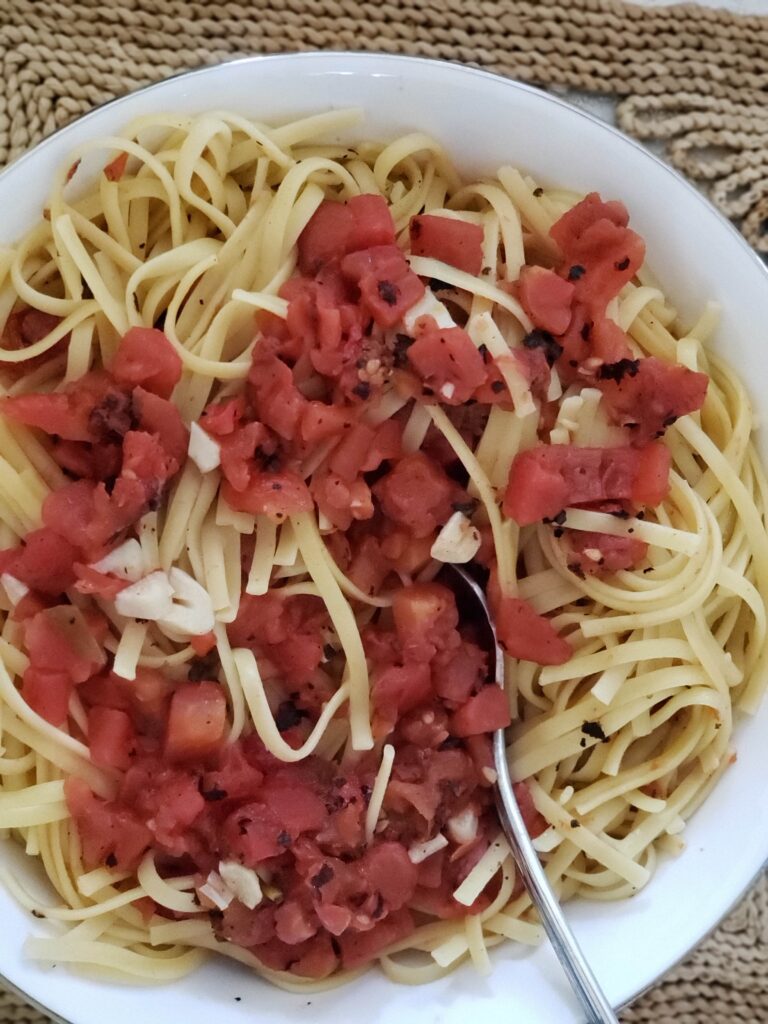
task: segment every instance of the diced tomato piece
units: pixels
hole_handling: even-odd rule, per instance
[[[215,437],[222,437],[233,433],[245,413],[245,398],[241,395],[219,402],[209,404],[202,413],[200,419],[200,426]]]
[[[400,716],[429,700],[432,695],[431,678],[429,665],[423,662],[410,662],[402,666],[396,665],[387,667],[373,678],[372,687],[372,698],[376,716],[376,724],[381,726],[375,729],[376,735],[384,735],[392,729]]]
[[[170,401],[139,386],[133,389],[133,407],[138,420],[138,425],[141,430],[158,436],[160,442],[170,457],[176,461],[180,467],[186,460],[189,438],[189,431],[183,422],[177,406]]]
[[[479,225],[450,217],[422,214],[411,218],[409,229],[411,250],[414,255],[432,258],[442,261],[470,274],[479,275],[482,268],[484,232]]]
[[[549,620],[536,612],[525,600],[513,597],[502,597],[496,609],[496,626],[499,642],[508,655],[543,665],[559,665],[569,660],[572,654],[572,648],[566,640],[559,636]]]
[[[666,363],[654,357],[608,364],[601,367],[596,384],[603,393],[606,403],[617,421],[630,427],[633,442],[640,445],[661,435],[665,429],[682,416],[700,409],[704,402],[709,380],[706,374],[695,372],[681,365]]]
[[[420,377],[424,385],[432,391],[439,402],[451,405],[459,405],[469,400],[473,394],[486,380],[487,372],[483,358],[466,331],[459,327],[439,328],[434,323],[420,330],[415,340],[407,350],[408,361]]]
[[[88,743],[92,760],[98,765],[125,770],[129,767],[136,752],[136,735],[130,718],[124,711],[103,707],[95,707],[88,712]]]
[[[342,273],[359,286],[362,304],[379,326],[393,328],[402,318],[403,314],[423,296],[425,288],[420,279],[411,271],[403,254],[394,244],[366,249],[349,255],[342,260]]]
[[[0,571],[9,573],[32,589],[51,596],[57,596],[70,587],[76,578],[73,564],[78,555],[77,549],[47,527],[26,534],[21,547],[0,552]]]
[[[248,376],[249,389],[259,420],[272,429],[282,437],[289,440],[297,435],[300,422],[308,403],[306,399],[297,388],[290,368],[276,356],[268,352],[263,352],[257,347],[253,356],[253,363]]]
[[[518,454],[511,467],[503,507],[505,513],[521,525],[528,525],[541,519],[555,517],[564,507],[615,499],[633,501],[637,503],[658,505],[668,493],[669,454],[662,444],[656,443],[641,449],[622,447],[606,449],[581,447],[569,445],[542,445]]]
[[[118,870],[134,870],[153,839],[151,832],[131,810],[111,804],[95,796],[84,781],[72,775],[65,780],[65,793],[68,807],[78,827],[83,849],[83,859],[87,868],[102,866],[106,863]]]
[[[224,823],[222,831],[222,845],[229,855],[238,859],[248,867],[256,867],[262,862],[281,853],[284,848],[279,841],[283,829],[278,817],[259,802],[246,803],[230,814]]]
[[[439,650],[433,663],[435,692],[444,700],[463,704],[474,691],[480,688],[487,675],[487,658],[482,649],[470,641],[463,641],[459,647],[444,653]]]
[[[215,752],[223,741],[226,725],[227,706],[224,692],[218,683],[209,682],[183,684],[176,689],[171,700],[164,751],[167,758],[173,761],[181,761],[193,758],[204,758]]]
[[[538,266],[524,266],[521,271],[519,282],[519,294],[521,303],[536,327],[555,335],[563,334],[568,328],[572,315],[572,303],[575,289],[573,284],[559,276],[554,271]]]
[[[304,411],[301,422],[301,439],[309,444],[313,444],[341,434],[352,426],[353,420],[351,410],[343,406],[330,405],[319,401],[309,401]]]
[[[283,598],[273,592],[262,596],[243,595],[236,620],[227,628],[232,645],[255,648],[266,656],[278,669],[284,680],[292,686],[299,686],[310,681],[323,657],[324,630],[328,623],[327,611],[320,599],[298,595]]]
[[[222,483],[221,492],[223,497],[233,509],[254,514],[265,514],[278,520],[313,508],[312,498],[304,481],[293,471],[287,470],[282,472],[272,473],[253,473],[245,489],[238,491],[226,480]]]
[[[69,441],[92,442],[113,440],[130,427],[130,403],[126,395],[116,387],[110,376],[101,371],[93,371],[59,391],[43,394],[33,393],[4,398],[0,403],[0,411],[18,422],[41,429],[47,433]]]
[[[514,784],[513,789],[524,823],[531,838],[536,838],[540,835],[549,827],[549,823],[536,808],[527,783],[524,781]]]
[[[409,529],[417,538],[429,535],[440,525],[446,522],[452,513],[452,501],[456,499],[457,488],[442,470],[422,452],[416,452],[401,459],[394,468],[373,487],[374,493],[379,500],[384,514],[395,523]]]
[[[348,931],[338,938],[341,949],[342,964],[344,968],[350,970],[360,967],[374,959],[391,946],[405,938],[415,930],[415,924],[408,909],[400,909],[366,932],[356,932]]]
[[[387,841],[376,843],[368,848],[360,864],[360,873],[367,883],[369,890],[380,895],[388,911],[397,911],[411,899],[416,885],[418,873],[415,865],[411,862],[405,847],[398,842]]]
[[[479,692],[468,699],[454,714],[450,722],[450,730],[454,735],[462,737],[491,732],[511,725],[511,716],[507,698],[503,690],[494,683],[481,688]]]
[[[75,409],[69,394],[61,392],[48,394],[29,394],[3,398],[1,406],[3,414],[25,425],[35,427],[69,440],[86,441],[90,440],[90,433],[87,410]]]
[[[262,788],[260,798],[270,812],[276,816],[283,828],[294,840],[303,832],[318,831],[324,825],[328,812],[323,799],[308,786],[304,785],[298,780],[286,778],[282,780],[266,780]]]
[[[346,433],[343,439],[334,450],[329,460],[330,469],[345,481],[350,482],[356,478],[361,471],[371,450],[376,432],[374,428],[363,422],[359,422]]]
[[[452,650],[458,646],[460,641],[456,628],[458,621],[458,613],[454,596],[448,588],[436,583],[417,583],[396,590],[393,597],[392,611],[396,630],[404,653],[410,659],[421,661],[430,661],[438,650]]]
[[[111,371],[116,380],[130,386],[141,385],[147,390],[163,398],[169,398],[181,377],[182,369],[182,361],[176,350],[162,331],[154,328],[131,327],[121,340],[111,366]]]
[[[198,657],[204,657],[217,646],[217,640],[213,630],[207,633],[190,637],[190,644]]]
[[[257,451],[264,446],[271,447],[269,433],[263,425],[255,421],[238,427],[231,433],[219,439],[221,467],[224,477],[235,490],[242,491],[246,489],[250,481],[254,468],[254,459]]]
[[[97,643],[81,611],[73,605],[59,605],[42,611],[24,623],[24,642],[33,667],[48,672],[65,672],[74,683],[81,683],[101,669],[106,662],[106,656],[103,650]]]
[[[304,229],[298,240],[299,266],[303,273],[313,275],[331,260],[340,258],[348,253],[376,246],[394,244],[394,225],[386,202],[381,196],[363,195],[349,200],[346,204],[330,201],[322,202]]]
[[[120,476],[127,480],[138,480],[144,485],[147,501],[151,503],[159,496],[164,485],[179,470],[179,462],[167,451],[158,434],[150,434],[144,431],[129,431],[125,436],[123,443],[123,464]]]
[[[311,493],[320,510],[338,530],[348,530],[353,520],[363,520],[373,518],[374,510],[370,489],[361,476],[349,483],[330,470],[316,474],[313,478],[311,486]]]
[[[67,474],[76,479],[85,479],[97,481],[113,479],[119,475],[122,462],[122,444],[115,442],[83,443],[74,441],[54,440],[52,454],[57,463]]]
[[[105,177],[112,182],[116,182],[121,180],[125,171],[128,159],[128,153],[124,151],[120,153],[104,166],[104,171]]]
[[[568,531],[568,544],[577,557],[576,564],[585,575],[601,575],[634,568],[645,557],[648,545],[631,537],[619,537],[601,533],[574,531]]]
[[[75,562],[74,567],[76,575],[75,589],[80,593],[93,596],[99,596],[109,600],[114,600],[117,595],[129,585],[129,581],[107,574],[101,573],[86,564]],[[64,544],[63,538],[59,538]]]
[[[69,702],[73,689],[73,683],[69,674],[65,672],[43,670],[30,666],[24,672],[22,683],[22,696],[30,707],[54,726],[61,726],[67,721]]]

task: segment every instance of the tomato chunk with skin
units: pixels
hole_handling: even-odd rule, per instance
[[[682,416],[700,409],[704,403],[709,381],[707,375],[676,364],[668,364],[654,357],[627,360],[602,366],[597,376],[596,385],[602,392],[610,412],[619,423],[628,426],[634,443],[643,444],[661,435],[665,429]]]
[[[494,683],[483,687],[477,694],[470,697],[454,714],[450,722],[450,729],[453,735],[461,737],[477,735],[494,731],[500,728],[505,728],[511,724],[511,717],[508,700],[503,690]]]
[[[64,785],[68,808],[78,827],[83,849],[83,857],[86,867],[93,868],[108,863],[117,870],[134,870],[153,839],[151,832],[133,811],[103,800],[93,794],[85,782],[75,776],[69,776]]]
[[[436,583],[418,583],[397,589],[393,596],[392,609],[396,631],[405,655],[417,661],[430,661],[438,650],[457,645],[458,635],[455,631],[458,624],[458,613],[454,596],[448,588]]]
[[[536,612],[527,602],[519,598],[502,596],[495,611],[497,633],[500,645],[510,656],[544,665],[559,665],[569,660],[572,654],[572,648],[566,640],[559,636],[549,620]]]
[[[158,436],[163,447],[171,458],[181,466],[185,462],[189,439],[189,431],[183,422],[177,406],[172,402],[137,385],[132,394],[133,407],[141,430]]]
[[[291,515],[311,510],[313,506],[312,498],[304,481],[293,471],[288,470],[277,473],[252,473],[246,487],[237,491],[226,479],[222,484],[221,491],[222,496],[233,509],[254,514],[265,514],[279,520]]]
[[[572,315],[572,304],[575,290],[574,285],[549,269],[537,266],[526,266],[522,268],[519,280],[519,295],[521,303],[536,327],[555,335],[563,334],[568,328]]]
[[[370,248],[347,256],[342,262],[342,271],[347,278],[358,285],[362,305],[380,327],[393,328],[401,321],[404,314],[424,295],[425,286],[411,270],[401,251],[394,245]]]
[[[344,204],[327,200],[321,203],[304,229],[298,240],[299,266],[303,273],[313,275],[331,260],[340,258],[349,253],[376,246],[395,244],[394,225],[388,205],[383,197],[367,194],[351,198]]]
[[[88,712],[88,744],[92,759],[97,765],[125,770],[129,767],[135,753],[136,735],[129,715],[122,710],[100,707],[95,707]]]
[[[74,689],[71,677],[67,672],[41,670],[31,666],[25,670],[22,681],[22,697],[31,708],[52,725],[59,727],[67,721],[69,702]]]
[[[0,571],[9,573],[32,589],[54,597],[66,590],[74,583],[75,577],[74,563],[78,556],[78,550],[49,528],[44,527],[26,535],[21,547],[0,552]]]
[[[487,373],[483,358],[466,331],[459,327],[440,328],[435,325],[420,331],[414,342],[407,350],[407,360],[420,377],[424,385],[434,393],[440,402],[450,405],[459,405],[469,400],[486,379]]]
[[[175,349],[163,332],[154,328],[132,327],[121,340],[111,366],[111,372],[116,380],[130,386],[141,385],[147,390],[163,398],[170,398],[172,392],[182,375],[182,361]]]
[[[459,489],[436,464],[420,451],[403,457],[392,470],[373,487],[385,515],[395,523],[408,528],[416,538],[426,537],[448,520],[453,511],[452,504]]]
[[[521,525],[528,525],[542,519],[555,517],[564,507],[618,499],[654,507],[663,501],[669,490],[670,453],[662,443],[655,442],[643,448],[620,447],[608,449],[581,447],[570,445],[541,445],[518,454],[511,466],[503,506],[505,513]]]
[[[464,272],[477,276],[482,270],[484,232],[480,226],[463,220],[441,216],[424,214],[412,217],[409,226],[411,250],[414,255],[432,258],[451,265]]]
[[[568,546],[576,557],[575,564],[586,575],[601,575],[634,568],[646,556],[648,545],[632,537],[619,537],[602,533],[575,531],[568,531]],[[574,562],[569,558],[569,566],[573,569]]]
[[[82,683],[102,668],[106,662],[106,654],[96,641],[82,612],[72,605],[60,605],[40,611],[24,623],[24,641],[32,666],[43,671],[66,673],[74,683]]]
[[[172,761],[181,761],[193,758],[204,758],[215,752],[223,741],[226,725],[226,699],[220,685],[211,682],[185,684],[177,688],[171,699],[165,743],[165,756]]]

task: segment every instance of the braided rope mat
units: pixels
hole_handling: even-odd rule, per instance
[[[619,97],[616,120],[624,130],[643,140],[663,142],[667,158],[712,197],[759,251],[768,252],[768,18],[745,17],[695,6],[645,9],[610,0],[472,0],[471,12],[466,0],[222,0],[216,4],[179,0],[0,0],[0,167],[48,133],[109,98],[180,71],[246,54],[315,49],[362,49],[427,56],[473,64],[554,89],[577,89]],[[684,963],[622,1015],[624,1024],[768,1024],[768,883],[764,878],[731,917]],[[11,994],[0,990],[0,1024],[46,1024],[47,1019]]]

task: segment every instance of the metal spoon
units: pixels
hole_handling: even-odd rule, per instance
[[[505,730],[497,730],[494,735],[494,761],[497,774],[496,791],[497,810],[514,858],[525,885],[538,912],[545,930],[573,989],[587,1015],[587,1024],[618,1024],[615,1014],[583,954],[561,910],[526,829],[514,792],[508,768]],[[504,661],[483,590],[463,568],[446,564],[438,578],[454,592],[461,617],[478,625],[482,634],[481,640],[489,655],[491,672],[499,686],[504,686]]]

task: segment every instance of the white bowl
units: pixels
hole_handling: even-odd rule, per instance
[[[602,123],[537,90],[472,69],[419,59],[328,53],[248,59],[180,76],[106,105],[55,135],[0,176],[0,207],[3,211],[0,243],[12,241],[39,219],[54,170],[81,141],[115,132],[136,115],[162,111],[194,112],[226,107],[272,122],[328,108],[358,105],[365,109],[364,134],[384,138],[418,128],[441,139],[466,175],[490,172],[506,161],[530,170],[540,181],[623,199],[648,246],[648,260],[675,304],[690,317],[710,298],[724,306],[717,344],[749,385],[761,418],[768,417],[768,366],[756,347],[768,321],[768,281],[764,267],[732,227],[688,184],[644,149]],[[422,990],[396,986],[376,972],[329,994],[300,997],[270,988],[242,967],[214,958],[190,978],[162,988],[122,987],[77,977],[62,966],[53,971],[25,960],[20,949],[25,935],[43,928],[0,891],[0,973],[32,999],[73,1024],[125,1024],[179,1020],[189,1024],[236,1024],[257,1018],[263,1024],[305,1019],[324,1024],[366,1016],[380,1024],[463,1024],[470,1015],[482,1015],[485,1024],[569,1024],[583,1019],[548,946],[529,953],[508,945],[493,953],[494,975],[482,980],[468,967]],[[768,701],[754,719],[738,724],[738,759],[685,831],[688,848],[681,857],[664,861],[648,887],[632,900],[616,904],[572,904],[566,909],[574,930],[614,1005],[624,1004],[673,965],[715,925],[760,871],[768,855]],[[8,842],[0,847],[0,862],[30,878],[35,864]]]

